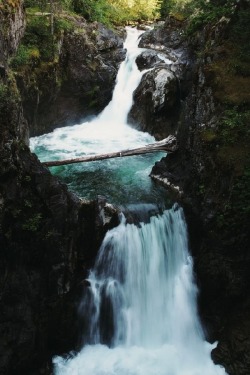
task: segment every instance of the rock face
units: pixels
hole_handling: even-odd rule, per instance
[[[175,75],[163,65],[159,65],[151,71],[145,73],[139,85],[134,93],[134,104],[130,112],[128,119],[129,123],[133,124],[142,130],[147,131],[152,134],[158,139],[164,138],[175,130],[175,126],[178,118],[180,98],[179,100],[178,80]]]
[[[26,145],[27,141],[28,126],[24,118],[20,96],[14,79],[5,65],[4,76],[0,77],[1,96],[0,105],[0,283],[0,345],[2,349],[0,355],[0,373],[8,375],[21,374],[29,375],[40,374],[51,374],[51,359],[53,355],[68,351],[77,346],[76,303],[82,291],[87,269],[92,265],[98,249],[107,229],[117,224],[117,212],[102,199],[92,202],[86,202],[69,193],[66,186],[62,184],[42,166]],[[3,56],[10,56],[11,50],[13,53],[17,45],[13,41],[13,24],[5,24],[5,35],[6,41]],[[18,25],[23,22],[23,13],[22,2],[18,2],[13,18]],[[0,12],[0,26],[11,16]]]
[[[189,88],[188,75],[190,75],[191,63],[187,48],[183,47],[180,50],[182,26],[178,21],[171,20],[171,26],[168,21],[163,26],[147,32],[142,35],[139,46],[145,48],[149,48],[149,50],[143,52],[137,57],[136,61],[139,69],[142,71],[147,69],[134,93],[134,103],[128,117],[129,123],[136,127],[149,132],[159,139],[166,137],[176,131],[182,102],[186,96]]]
[[[2,24],[0,30],[0,67],[6,67],[8,58],[14,53],[16,52],[17,48],[25,30],[25,25],[26,25],[22,2],[20,1],[14,2],[6,2],[0,4],[0,13]]]
[[[74,31],[65,33],[59,42],[59,52],[58,63],[53,63],[45,64],[39,69],[35,67],[32,72],[28,72],[27,76],[18,75],[18,84],[22,97],[25,117],[28,121],[31,136],[38,135],[50,131],[59,126],[71,125],[102,110],[111,98],[117,72],[120,62],[124,59],[125,53],[122,39],[99,23],[87,24],[84,18],[70,21],[76,23]],[[30,82],[30,77],[35,75],[35,82]]]
[[[244,186],[243,181],[248,177],[243,170],[247,170],[247,159],[242,156],[235,161],[231,153],[236,152],[238,146],[230,141],[226,144],[225,136],[227,129],[221,133],[224,121],[220,114],[225,113],[225,101],[216,93],[218,89],[218,77],[212,69],[224,64],[225,54],[222,46],[228,31],[227,20],[223,20],[210,30],[208,26],[189,41],[191,50],[202,51],[205,44],[211,54],[204,54],[192,63],[192,83],[182,104],[177,133],[180,149],[157,163],[152,171],[152,177],[172,190],[185,207],[189,228],[191,245],[194,257],[194,263],[198,284],[200,288],[199,305],[201,316],[205,325],[208,339],[219,341],[218,347],[213,350],[212,355],[215,362],[224,365],[229,375],[247,375],[250,371],[250,320],[249,277],[248,272],[250,255],[249,250],[250,246],[249,231],[246,222],[250,222],[247,210],[249,199],[243,198],[239,186]],[[173,45],[172,40],[164,39],[164,33],[159,32],[159,43],[164,43],[165,49]],[[242,149],[248,148],[246,142],[242,139]],[[152,44],[148,37],[148,46]],[[157,46],[157,41],[153,41]],[[242,198],[244,203],[240,203]]]

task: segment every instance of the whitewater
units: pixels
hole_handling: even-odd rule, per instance
[[[136,198],[129,194],[131,203],[138,199],[141,203],[133,206],[133,210],[139,218],[142,211],[152,213],[147,220],[140,220],[135,224],[128,224],[125,215],[121,213],[119,226],[107,232],[98,254],[95,264],[88,277],[86,290],[78,309],[78,315],[85,328],[79,334],[83,349],[78,353],[69,353],[64,356],[58,356],[53,359],[55,375],[226,375],[225,370],[212,362],[210,354],[216,343],[212,345],[206,341],[197,310],[197,288],[193,274],[193,261],[188,249],[188,235],[182,208],[175,204],[171,209],[165,210],[142,200],[142,196]],[[42,160],[61,158],[71,158],[86,154],[102,153],[140,146],[154,141],[153,137],[130,127],[127,123],[127,115],[132,105],[133,93],[140,81],[142,74],[137,68],[135,60],[142,50],[138,48],[138,37],[142,33],[135,29],[127,28],[127,38],[124,46],[127,50],[127,55],[119,70],[112,100],[102,113],[92,121],[70,127],[58,129],[49,134],[31,139],[31,146]],[[96,174],[103,168],[105,172],[103,184],[109,185],[108,175],[115,169],[119,171],[113,185],[118,184],[120,169],[124,168],[124,175],[129,174],[132,167],[138,171],[139,166],[145,176],[153,161],[152,156],[143,160],[141,166],[134,158],[131,166],[127,160],[122,167],[119,160],[107,164],[99,164],[99,167],[91,166]],[[148,181],[139,179],[139,183],[148,189]],[[119,191],[118,199],[122,200],[123,192]],[[138,178],[138,175],[130,175],[131,179]]]

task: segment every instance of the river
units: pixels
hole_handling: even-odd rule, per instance
[[[98,254],[95,265],[89,274],[87,290],[78,308],[79,319],[83,328],[79,334],[82,344],[82,350],[78,353],[54,358],[54,375],[225,375],[225,370],[213,364],[210,355],[213,345],[206,342],[197,311],[197,288],[193,274],[193,263],[188,248],[188,238],[185,220],[181,207],[175,204],[168,210],[165,205],[168,201],[164,190],[154,185],[148,176],[153,163],[161,157],[163,153],[155,154],[62,167],[53,168],[53,172],[66,182],[73,191],[86,198],[94,198],[99,194],[105,195],[111,203],[126,205],[131,204],[140,217],[142,211],[155,211],[153,215],[134,224],[128,224],[124,215],[120,214],[120,224],[107,233]],[[134,129],[127,124],[127,115],[132,103],[133,92],[139,83],[142,73],[138,71],[135,62],[136,57],[141,51],[138,47],[139,30],[128,28],[126,41],[127,55],[119,70],[112,100],[100,115],[91,121],[78,125],[57,129],[52,133],[31,139],[31,146],[41,160],[71,158],[86,154],[102,153],[140,146],[155,141],[152,136]]]

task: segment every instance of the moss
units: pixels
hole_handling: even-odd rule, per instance
[[[234,105],[245,104],[250,104],[250,93],[249,89],[250,85],[250,77],[242,75],[236,74],[231,70],[232,62],[232,58],[229,56],[222,58],[221,60],[209,65],[206,70],[214,73],[214,81],[211,81],[214,93],[215,98],[222,103],[226,103]]]
[[[227,165],[232,168],[233,168],[235,176],[236,175],[242,175],[245,165],[247,159],[249,154],[249,150],[247,147],[243,147],[240,145],[235,146],[231,146],[227,145],[229,146],[222,146],[219,150],[217,154],[218,160]]]
[[[224,240],[229,242],[229,246],[234,251],[240,246],[248,246],[248,242],[249,230],[248,226],[250,219],[250,192],[249,188],[250,180],[250,161],[249,158],[240,176],[236,176],[232,179],[228,199],[224,201],[222,206],[216,218],[216,224],[221,231],[220,233]]]
[[[15,81],[11,75],[9,75],[7,80],[4,83],[0,81],[0,119],[4,118],[5,117],[7,112],[11,110],[15,104],[16,103],[20,102],[20,98],[18,90],[16,86],[16,82]]]
[[[210,143],[211,142],[215,141],[217,139],[217,135],[215,130],[209,129],[205,129],[207,130],[202,131],[200,136],[201,136],[202,141]]]
[[[42,218],[42,214],[40,213],[36,213],[38,214],[35,214],[24,222],[22,226],[22,229],[28,231],[32,232],[36,232],[39,228],[41,221]]]
[[[11,13],[15,12],[15,11],[20,5],[21,1],[19,0],[3,0],[5,1],[0,1],[0,12],[2,9],[2,11],[7,13]]]
[[[184,22],[186,19],[186,15],[183,13],[179,11],[175,11],[177,12],[170,12],[170,16],[174,18],[176,20],[180,22]]]

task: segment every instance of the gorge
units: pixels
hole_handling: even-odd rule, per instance
[[[1,251],[1,316],[0,321],[2,353],[0,364],[1,372],[8,374],[52,374],[51,359],[56,355],[57,371],[63,374],[74,373],[81,362],[81,354],[67,363],[60,356],[73,350],[80,350],[84,341],[96,347],[100,368],[92,369],[91,347],[83,351],[83,360],[87,367],[86,350],[90,353],[89,374],[95,374],[101,371],[123,373],[151,373],[166,374],[166,346],[163,352],[159,349],[159,367],[147,349],[154,342],[158,348],[163,344],[180,343],[178,352],[190,368],[190,374],[203,371],[204,362],[208,374],[225,373],[223,369],[213,364],[209,357],[212,345],[203,346],[204,337],[211,342],[219,341],[218,346],[212,350],[212,360],[224,366],[228,374],[240,375],[249,373],[249,298],[248,294],[249,234],[247,228],[248,212],[241,209],[241,190],[234,190],[247,176],[242,170],[244,161],[242,153],[237,162],[224,163],[223,148],[218,127],[223,106],[217,96],[220,86],[214,86],[214,68],[218,69],[221,56],[226,57],[219,47],[227,34],[228,21],[221,21],[213,29],[206,28],[191,41],[182,37],[185,24],[172,16],[154,30],[144,33],[139,46],[146,49],[136,60],[143,78],[134,93],[134,104],[127,118],[134,128],[111,126],[109,134],[98,122],[105,114],[106,109],[97,119],[89,119],[85,124],[56,129],[53,133],[32,139],[32,146],[38,145],[39,158],[45,155],[41,139],[55,151],[54,142],[62,142],[57,154],[80,152],[78,144],[96,154],[102,146],[118,148],[117,141],[140,144],[176,133],[180,150],[166,158],[161,155],[147,157],[146,162],[132,158],[133,167],[126,162],[115,168],[117,175],[112,174],[112,165],[88,167],[99,170],[100,179],[86,177],[79,166],[70,174],[67,169],[55,170],[70,186],[78,195],[73,194],[41,164],[27,146],[28,125],[33,136],[48,132],[60,125],[61,117],[54,122],[63,96],[63,125],[77,122],[70,98],[65,96],[69,82],[72,88],[76,87],[77,70],[89,72],[94,58],[83,67],[73,65],[76,55],[73,51],[83,36],[72,32],[65,33],[59,63],[67,61],[68,77],[62,86],[53,91],[54,79],[50,72],[43,72],[53,95],[46,98],[42,81],[36,82],[40,99],[31,93],[34,87],[27,85],[27,76],[11,71],[8,60],[15,52],[26,26],[21,0],[17,6],[16,19],[1,10],[1,20],[5,27],[1,29],[1,105],[0,123],[1,129],[1,215],[0,245]],[[78,119],[96,113],[95,103],[90,111],[90,101],[97,100],[97,113],[107,104],[112,92],[116,70],[124,56],[119,37],[114,37],[99,24],[88,25],[83,22],[92,37],[98,36],[100,49],[94,51],[84,33],[86,57],[89,50],[98,54],[95,76],[99,77],[99,67],[106,72],[101,79],[108,93],[101,102],[97,98],[102,93],[99,89],[86,95],[84,80],[91,77],[83,73],[73,103],[77,103],[79,92],[84,99],[83,113],[78,105]],[[167,248],[166,241],[175,244],[174,227],[183,246],[172,246],[181,250],[180,257],[169,249],[165,260],[153,258],[152,267],[177,264],[175,279],[190,287],[186,289],[177,282],[176,287],[179,292],[170,297],[168,289],[154,285],[151,277],[147,244],[153,243],[155,249]],[[124,254],[133,247],[120,248],[122,243],[129,242],[131,237],[145,255],[146,263],[126,256],[135,267],[135,274],[143,274],[143,281],[135,280],[121,261],[119,250]],[[187,249],[186,230],[181,208],[177,205],[171,209],[173,199],[183,206],[187,221],[195,273],[199,288],[198,309],[205,331],[203,335],[196,313],[195,303],[197,291],[192,279],[192,262]],[[78,337],[82,328],[77,307],[84,303],[81,297],[85,294],[94,313],[82,319],[85,332],[96,332],[94,342]],[[102,272],[107,282],[102,277],[99,264],[103,262],[102,250],[118,257],[111,260],[114,268]],[[113,203],[126,205],[125,215],[131,223],[129,210],[136,211],[136,224],[126,224]],[[172,346],[170,351],[172,372],[181,375],[183,370]],[[160,159],[151,172],[152,178],[171,189],[168,195],[165,188],[156,185],[147,177],[154,162]],[[158,269],[158,285],[171,283],[167,274]],[[193,313],[173,317],[166,301],[174,302],[175,312],[188,311]],[[134,207],[128,207],[131,202],[157,203],[157,206],[140,207],[139,212]],[[162,316],[179,320],[175,330],[171,331]],[[207,54],[197,57],[194,52],[206,39]],[[116,104],[113,108],[123,126],[125,112]],[[102,54],[116,56],[114,64],[107,59],[108,67],[103,65]],[[149,327],[150,316],[157,313],[158,328]],[[238,215],[229,199],[238,193]],[[136,299],[142,301],[146,318],[141,321],[137,317],[143,314]],[[97,315],[98,307],[104,313],[108,328]],[[121,343],[127,347],[124,358],[132,358],[130,363],[122,359]],[[198,347],[193,358],[188,349],[196,342]],[[130,285],[138,283],[138,290],[129,296]],[[183,335],[189,338],[193,344],[183,346]],[[145,223],[139,224],[144,209],[154,216],[143,215]],[[111,359],[106,369],[102,367],[103,357]],[[129,239],[118,240],[127,230],[130,234]],[[111,354],[118,350],[120,365]],[[139,329],[134,333],[128,328],[131,324]],[[92,298],[99,293],[100,305]],[[94,143],[97,134],[101,134],[98,145]],[[114,180],[120,184],[116,195]],[[141,238],[147,238],[147,243],[139,245]],[[234,218],[224,225],[231,212]],[[134,182],[129,192],[124,186]],[[148,369],[140,366],[148,359]],[[232,206],[226,210],[223,205],[229,202]],[[165,60],[157,57],[160,49]],[[154,305],[162,308],[152,310],[151,299]],[[96,197],[96,191],[108,198]],[[69,132],[73,137],[73,144],[66,141],[70,139]],[[123,308],[113,309],[117,302]],[[197,352],[202,359],[202,364],[196,357]],[[245,193],[245,208],[249,207]],[[111,319],[115,310],[119,314]],[[247,104],[247,92],[243,98]],[[97,252],[103,242],[99,256]],[[42,128],[47,121],[48,128]]]

